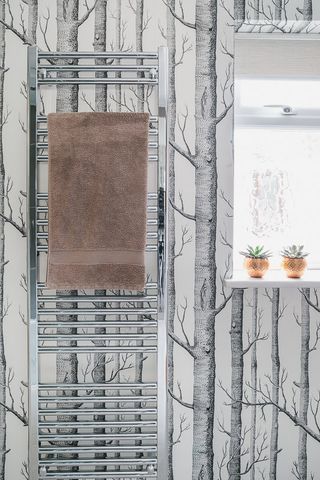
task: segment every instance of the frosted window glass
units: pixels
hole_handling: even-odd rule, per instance
[[[319,220],[320,204],[320,129],[312,129],[252,128],[235,128],[235,173],[234,218],[234,269],[242,268],[243,258],[237,253],[249,244],[264,244],[267,249],[273,250],[275,254],[271,261],[271,266],[277,268],[281,259],[279,253],[283,246],[294,243],[303,244],[310,255],[308,259],[309,267],[320,268],[320,224]]]

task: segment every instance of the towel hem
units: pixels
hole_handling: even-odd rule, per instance
[[[54,289],[70,289],[74,290],[85,289],[113,289],[136,290],[143,290],[145,287],[145,269],[144,265],[102,265],[55,265],[49,264],[47,270],[46,287]]]
[[[144,251],[134,250],[115,250],[105,249],[89,250],[76,250],[50,251],[49,256],[49,264],[56,265],[130,265],[143,266],[144,262]]]

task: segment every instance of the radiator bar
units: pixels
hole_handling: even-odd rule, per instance
[[[57,446],[53,445],[52,447],[39,447],[39,454],[49,454],[72,453],[76,453],[80,454],[87,453],[109,453],[126,452],[139,453],[137,452],[146,453],[153,453],[157,451],[157,446],[140,446],[130,445],[108,446],[78,446],[74,447],[70,446]]]
[[[47,129],[39,128],[37,130],[37,136],[46,136],[48,135],[48,131]],[[158,135],[158,129],[153,128],[149,128],[149,136],[154,136]]]
[[[48,193],[44,192],[39,192],[41,193],[37,193],[37,200],[47,200],[48,198]],[[148,200],[157,200],[158,196],[158,194],[154,192],[149,192],[147,195]]]
[[[48,147],[48,142],[37,142],[37,148],[40,149],[47,149]],[[156,142],[149,142],[148,144],[148,148],[153,149],[159,148],[158,147],[158,143]]]
[[[48,237],[48,233],[46,232],[37,232],[37,238],[40,240],[46,240]],[[147,232],[146,237],[149,240],[156,240],[157,238],[157,232]]]
[[[156,282],[147,282],[145,285],[145,290],[152,289],[157,289],[158,286]],[[46,289],[46,284],[41,282],[38,282],[37,284],[37,288],[40,289]]]
[[[128,340],[131,341],[138,341],[153,340],[157,338],[157,334],[143,333],[145,334],[126,334],[128,333],[114,334],[110,333],[106,334],[74,334],[76,335],[59,333],[60,334],[46,333],[38,333],[38,340],[53,341],[85,341],[83,340],[92,341],[109,341],[107,340],[116,341]]]
[[[145,471],[141,472],[141,471],[134,472],[131,470],[122,471],[94,472],[49,472],[51,471],[46,472],[44,477],[39,477],[43,479],[49,478],[57,480],[70,479],[75,479],[79,480],[82,479],[86,480],[90,479],[103,479],[112,478],[110,479],[119,478],[123,479],[134,478],[138,478],[139,480],[143,480],[147,478],[157,478],[157,474],[155,472],[149,473]]]
[[[158,69],[158,65],[115,65],[101,64],[97,65],[93,64],[92,65],[86,64],[88,65],[79,64],[75,65],[71,65],[63,64],[65,65],[53,64],[48,64],[44,65],[41,65],[39,69],[40,71],[40,78],[44,72],[55,71],[70,71],[74,72],[85,71],[94,71],[103,72],[107,71],[112,72],[150,72],[150,70],[155,70],[156,73]],[[150,73],[153,74],[153,72]]]
[[[98,427],[109,428],[142,428],[153,427],[157,426],[157,421],[130,421],[126,420],[124,421],[87,421],[63,422],[51,421],[42,421],[38,422],[39,429],[44,429],[51,428],[49,429],[70,428],[94,428]]]
[[[38,226],[42,226],[40,227],[47,226],[48,226],[48,219],[37,219],[36,223],[37,225]],[[149,207],[148,209],[149,213],[154,213],[154,208],[156,207]],[[42,233],[46,233],[48,232],[44,232]]]
[[[39,416],[48,416],[52,415],[56,416],[61,415],[72,415],[76,416],[91,415],[101,415],[105,416],[112,415],[154,415],[158,412],[156,408],[113,408],[105,409],[107,408],[99,409],[91,409],[87,408],[81,409],[69,409],[49,408],[47,409],[39,409]]]
[[[98,440],[152,440],[157,438],[157,433],[111,433],[95,434],[91,433],[85,434],[86,433],[67,434],[59,433],[61,434],[51,433],[43,433],[39,432],[39,440],[43,442],[44,441],[75,441]],[[62,428],[63,424],[59,427]]]
[[[157,213],[159,208],[154,205],[147,205],[147,212],[152,213]],[[37,209],[37,213],[47,213],[48,211],[48,207],[45,206],[41,207],[38,206]]]
[[[118,295],[107,295],[103,296],[99,295],[80,295],[76,296],[58,295],[39,295],[38,302],[61,302],[65,301],[70,302],[91,302],[95,303],[106,302],[116,302],[114,303],[123,302],[157,302],[157,296],[153,295],[126,295],[122,296]]]
[[[136,465],[153,464],[153,465],[157,463],[156,459],[152,458],[125,458],[121,457],[119,458],[114,458],[96,459],[92,458],[82,459],[84,458],[78,459],[42,459],[38,460],[40,465],[46,465],[51,467],[66,466],[84,466],[107,465],[125,465],[129,464],[133,466]]]
[[[55,384],[40,383],[38,387],[39,391],[56,390],[79,390],[83,389],[88,390],[97,390],[105,388],[109,390],[113,389],[116,390],[149,389],[157,389],[157,383],[117,383],[113,382],[111,383],[78,383],[74,384],[68,383],[53,383]]]
[[[38,115],[37,118],[37,122],[40,123],[47,123],[47,116],[45,115]],[[150,116],[149,118],[149,122],[152,123],[157,123],[158,121],[158,116]]]
[[[55,347],[49,346],[44,346],[38,345],[38,353],[53,353],[72,354],[79,353],[105,353],[103,352],[110,353],[157,353],[157,347],[153,346],[148,347],[144,346],[89,346],[77,346],[73,347],[65,346],[59,346]]]
[[[90,308],[40,308],[38,310],[38,314],[43,315],[72,315],[70,314],[85,315],[102,314],[111,315],[115,314],[130,315],[157,315],[157,308]]]
[[[60,59],[58,58],[66,59],[75,58],[73,59],[94,58],[106,58],[129,59],[158,59],[158,52],[95,52],[57,52],[38,51],[38,59]],[[43,65],[39,64],[40,69]]]
[[[88,78],[76,78],[72,77],[68,78],[38,78],[38,84],[41,85],[45,84],[62,85],[99,85],[103,84],[120,85],[158,85],[158,79],[146,78],[124,78],[126,77],[118,78],[94,78],[96,77]]]
[[[158,210],[157,206],[152,205],[148,205],[147,208],[147,212],[152,213],[157,213],[158,211]],[[38,206],[37,209],[37,213],[44,213],[48,212],[48,207],[46,206]]]
[[[48,155],[37,155],[37,162],[46,163],[48,162]],[[157,162],[158,160],[158,155],[148,155],[148,161],[153,162]]]
[[[147,222],[147,226],[157,226],[158,224],[158,220],[156,219],[148,218],[146,224]],[[38,219],[38,217],[36,222],[38,227],[39,226],[48,226],[47,220],[43,219]],[[46,232],[38,232],[37,230],[37,238],[40,238],[39,235],[39,233],[44,234],[44,235],[48,233]],[[41,238],[45,238],[46,237],[41,237]],[[153,231],[152,233],[154,233]],[[38,208],[37,209],[38,211]]]
[[[83,322],[85,321],[68,322],[48,321],[38,322],[38,328],[74,328],[78,329],[89,328],[134,328],[157,327],[157,321],[146,320],[142,322],[140,321],[123,321],[119,320],[118,322],[112,321],[106,320],[108,321],[101,321]]]
[[[87,396],[89,395],[72,397],[55,395],[50,395],[46,396],[39,396],[39,403],[50,403],[48,402],[57,403],[70,403],[74,404],[79,403],[98,403],[102,402],[106,403],[123,402],[127,403],[132,402],[157,402],[157,396],[153,395],[125,395],[103,396]],[[107,390],[109,388],[104,388]]]
[[[157,252],[158,247],[156,246],[158,245],[147,245],[145,251],[148,252]],[[48,246],[46,245],[37,245],[37,251],[40,252],[48,252]]]

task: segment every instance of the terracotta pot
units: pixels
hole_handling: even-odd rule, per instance
[[[269,268],[269,261],[267,258],[263,259],[259,258],[254,258],[246,257],[244,262],[244,266],[246,269],[250,277],[257,278],[262,278],[266,272]]]
[[[301,278],[307,266],[307,262],[305,258],[295,258],[283,257],[282,264],[282,268],[284,269],[286,273],[288,278]]]

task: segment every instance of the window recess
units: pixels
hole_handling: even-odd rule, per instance
[[[240,40],[236,37],[235,86],[234,172],[233,265],[232,278],[226,281],[229,286],[236,288],[251,286],[276,287],[311,287],[320,286],[320,238],[319,205],[320,159],[320,67],[316,66],[310,71],[309,55],[315,47],[320,48],[319,41],[294,40],[295,52],[290,45],[290,41],[260,40]],[[270,269],[262,279],[251,279],[243,268],[244,258],[238,251],[246,249],[247,245],[262,245],[273,253],[270,259]],[[307,252],[308,269],[301,279],[288,279],[280,267],[282,259],[280,252],[284,246],[293,244],[304,245]],[[307,44],[307,60],[302,54]],[[245,52],[245,60],[240,56]],[[263,61],[269,62],[269,67]]]

